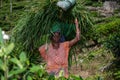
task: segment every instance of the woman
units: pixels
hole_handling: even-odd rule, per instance
[[[80,40],[80,32],[78,24],[78,21],[76,17],[75,21],[76,29],[76,34],[75,38],[69,41],[61,42],[60,43],[61,35],[60,29],[59,27],[55,27],[54,30],[51,30],[52,35],[51,38],[51,43],[47,45],[49,46],[47,47],[46,48],[46,44],[40,47],[39,50],[41,55],[47,63],[46,67],[48,74],[52,75],[59,76],[59,73],[62,69],[64,74],[62,75],[67,78],[68,78],[69,75],[68,70],[68,58],[69,52],[71,47]]]

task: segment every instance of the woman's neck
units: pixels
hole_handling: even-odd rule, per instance
[[[52,46],[54,49],[58,49],[60,45],[60,43],[53,43],[52,41]]]

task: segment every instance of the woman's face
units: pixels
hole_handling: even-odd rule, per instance
[[[52,37],[52,41],[58,43],[60,40],[60,33],[59,32],[55,32],[53,36]]]

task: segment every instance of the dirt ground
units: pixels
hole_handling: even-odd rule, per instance
[[[82,70],[81,67],[82,66],[79,66],[73,65],[70,70],[70,74],[73,74],[77,76],[79,75],[80,76],[83,78],[86,78],[92,75],[91,74],[90,72],[86,70]]]

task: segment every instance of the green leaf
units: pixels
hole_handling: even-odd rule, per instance
[[[5,54],[7,54],[11,53],[14,47],[14,43],[12,43],[8,45],[5,49]]]
[[[23,66],[20,61],[16,58],[13,58],[9,60],[14,63],[20,67],[21,70],[23,68]]]
[[[0,44],[3,44],[3,40],[2,31],[0,27]]]
[[[27,61],[27,58],[25,52],[22,52],[19,56],[21,62],[23,62]]]
[[[27,69],[25,68],[21,69],[13,70],[12,69],[9,73],[8,77],[13,77],[11,76],[16,75],[22,73]]]
[[[1,78],[1,80],[5,80],[3,75],[0,76]]]
[[[74,79],[77,80],[82,80],[84,79],[80,76],[70,76]]]
[[[3,51],[3,47],[1,47],[0,52],[0,56],[1,58],[4,54]]]
[[[33,80],[31,76],[27,76],[27,80]]]
[[[55,80],[55,76],[54,75],[50,75],[48,79],[49,80]]]
[[[64,75],[64,71],[62,69],[59,73],[59,75],[60,77]]]
[[[17,78],[13,78],[15,79],[11,79],[14,80],[19,80]]]
[[[0,58],[0,70],[1,68],[4,72],[5,70],[5,66],[2,60]]]
[[[102,77],[98,76],[98,80],[103,80]]]
[[[40,71],[40,66],[34,65],[34,66],[30,68],[30,72],[34,72],[32,73],[37,72],[38,72],[39,69]]]

